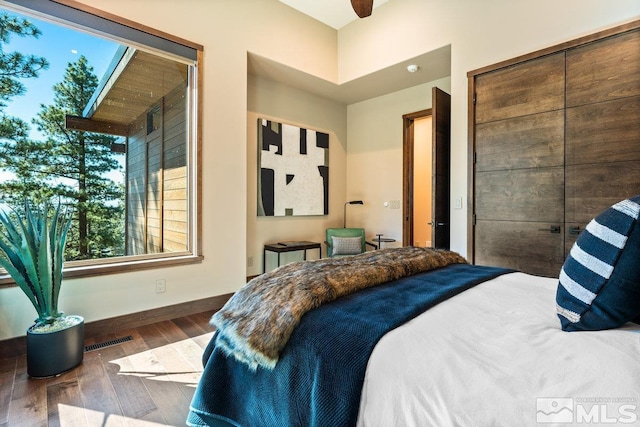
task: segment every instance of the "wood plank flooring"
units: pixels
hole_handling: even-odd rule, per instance
[[[0,359],[0,427],[77,426],[156,426],[161,425],[184,426],[190,402],[202,371],[201,356],[213,333],[213,328],[207,323],[214,312],[205,312],[85,340],[85,346],[131,335],[133,340],[85,353],[83,363],[74,370],[54,378],[42,379],[29,379],[26,370],[26,355]]]

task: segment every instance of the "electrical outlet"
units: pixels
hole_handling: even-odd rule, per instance
[[[254,259],[253,261],[253,256],[248,256],[247,259],[247,265],[248,267],[252,267],[253,265]]]
[[[455,200],[455,209],[462,209],[463,202],[463,198],[461,197],[457,197]]]
[[[158,280],[156,280],[156,293],[164,293],[166,290],[166,280],[162,279]]]

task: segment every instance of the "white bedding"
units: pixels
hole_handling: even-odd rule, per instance
[[[640,326],[630,323],[619,329],[594,332],[562,332],[555,310],[557,280],[516,273],[511,273],[479,285],[433,308],[381,338],[370,358],[361,399],[358,426],[376,427],[473,426],[505,426],[554,425],[538,421],[569,420],[555,425],[594,425],[617,422],[621,425],[640,425]]]

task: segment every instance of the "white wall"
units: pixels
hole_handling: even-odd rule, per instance
[[[640,0],[544,0],[533,2],[521,0],[492,0],[480,1],[458,0],[392,0],[375,9],[371,17],[357,21],[340,29],[338,40],[339,81],[344,82],[451,43],[452,159],[451,206],[454,198],[467,195],[467,91],[468,87],[467,72],[504,60],[551,46],[640,18]],[[372,164],[359,164],[371,161],[359,151],[363,143],[357,143],[356,151],[351,151],[357,132],[349,118],[347,194],[362,192],[365,185],[361,173]],[[461,210],[451,209],[451,248],[466,256],[467,250],[467,202]],[[397,221],[397,212],[385,212],[377,208],[372,224],[382,230],[390,230]],[[369,143],[374,145],[383,144],[390,154],[398,152],[390,144],[390,136],[385,133]],[[387,182],[382,198],[400,194],[400,184],[395,173],[393,190]]]
[[[247,139],[247,256],[253,256],[253,266],[247,266],[247,275],[250,276],[262,273],[263,244],[287,240],[323,242],[325,228],[342,226],[343,206],[346,188],[346,161],[347,115],[346,105],[297,90],[277,82],[250,75],[248,85]],[[329,133],[329,216],[272,217],[257,217],[257,121],[258,117],[268,119]],[[302,252],[281,253],[281,264],[296,260],[302,260]],[[275,267],[277,262],[275,253],[267,252],[267,272]],[[318,250],[308,250],[306,259],[316,259],[320,256]],[[324,254],[326,248],[323,243],[321,250]]]
[[[452,197],[466,194],[467,172],[466,155],[467,139],[467,71],[565,41],[640,17],[640,3],[636,0],[541,0],[536,2],[505,0],[472,1],[466,0],[392,0],[378,8],[370,18],[356,21],[337,32],[275,0],[78,0],[93,7],[203,45],[204,55],[202,178],[203,254],[206,260],[201,264],[66,281],[63,287],[60,307],[64,312],[81,314],[90,321],[236,291],[245,281],[248,219],[248,163],[247,52],[254,53],[332,82],[344,82],[448,44],[452,44],[452,56],[450,88],[441,87],[452,94]],[[349,223],[362,222],[370,230],[400,238],[400,210],[383,209],[383,200],[401,200],[401,114],[430,107],[430,88],[425,86],[348,106],[347,119],[346,199],[362,198],[368,205],[350,208]],[[15,288],[2,288],[0,292],[0,340],[21,335],[36,315],[26,298]],[[466,254],[466,210],[454,210],[452,216],[452,248]],[[154,283],[159,277],[167,280],[167,293],[155,294]],[[328,221],[342,217],[335,204]],[[309,116],[296,119],[308,125]],[[256,246],[252,244],[250,250],[255,255]],[[382,115],[383,110],[396,117]]]

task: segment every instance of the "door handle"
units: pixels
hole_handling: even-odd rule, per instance
[[[428,222],[428,225],[443,226],[447,225],[447,223],[441,222],[436,222],[435,224],[432,222]]]
[[[571,235],[576,235],[580,234],[581,231],[580,226],[570,226],[568,229],[568,234]]]
[[[540,231],[546,231],[550,233],[559,234],[561,231],[561,227],[559,226],[551,226],[548,228],[541,228],[537,230]]]

